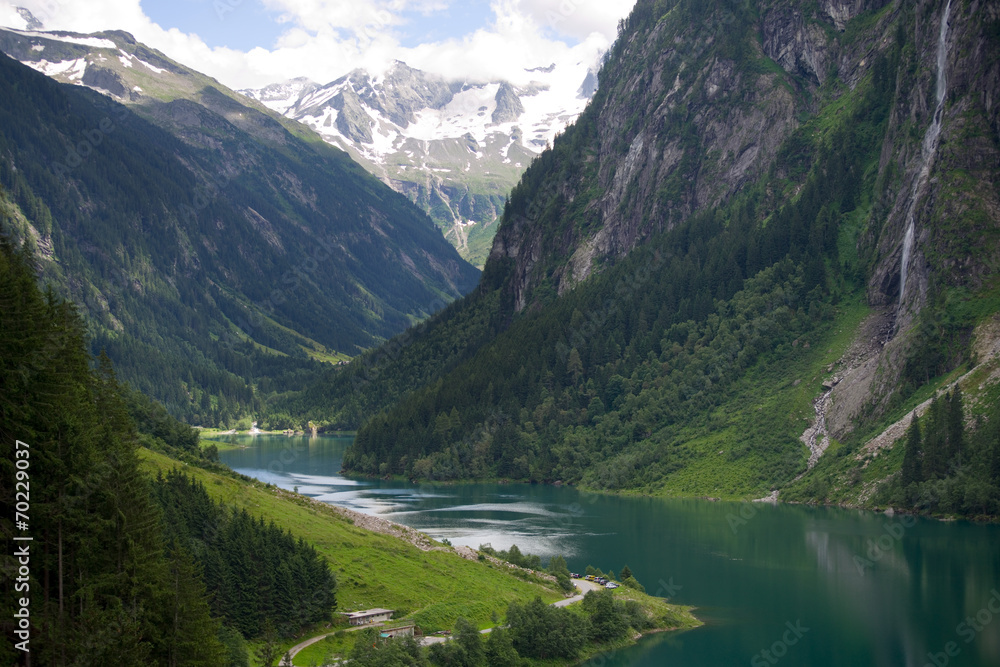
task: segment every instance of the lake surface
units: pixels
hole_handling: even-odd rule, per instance
[[[228,440],[250,446],[220,453],[223,462],[240,472],[316,498],[412,526],[436,538],[474,547],[486,543],[503,550],[515,543],[524,551],[542,556],[565,555],[571,570],[582,571],[588,564],[617,573],[626,563],[650,593],[670,596],[674,602],[693,605],[706,626],[686,633],[655,635],[626,650],[604,655],[588,665],[714,667],[734,665],[807,665],[811,667],[1000,666],[1000,526],[936,521],[837,509],[608,496],[584,493],[569,487],[481,484],[441,485],[349,480],[339,476],[342,454],[352,439],[327,437],[233,436]]]

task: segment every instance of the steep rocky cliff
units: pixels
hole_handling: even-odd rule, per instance
[[[601,78],[601,89],[587,113],[590,144],[577,175],[554,169],[510,208],[491,253],[494,261],[510,260],[516,310],[524,309],[537,285],[548,283],[561,294],[589,276],[598,264],[623,256],[657,232],[671,228],[695,212],[723,205],[770,174],[785,178],[789,165],[781,150],[805,120],[849,95],[870,72],[879,55],[898,42],[905,56],[892,78],[895,98],[878,168],[879,190],[858,244],[870,275],[867,299],[884,321],[886,352],[868,357],[834,393],[830,428],[843,437],[864,409],[878,412],[895,392],[913,344],[911,330],[930,293],[952,286],[980,290],[996,270],[998,199],[996,188],[998,111],[997,4],[984,2],[890,2],[886,0],[827,0],[818,4],[783,1],[726,3],[716,10],[686,11],[682,2],[640,29],[625,32]],[[935,120],[939,46],[943,49],[944,97],[938,120],[941,134],[932,151],[923,144]],[[911,278],[905,295],[900,294],[904,241],[910,219],[914,220],[913,255],[906,263]],[[948,8],[949,24],[942,38],[942,17]]]
[[[1000,9],[995,3],[951,1],[902,5],[895,13],[900,38],[907,38],[906,58],[897,73],[895,99],[879,165],[880,190],[870,218],[860,240],[860,249],[872,262],[866,295],[884,332],[880,345],[847,374],[834,391],[829,423],[836,438],[850,434],[858,418],[880,414],[893,404],[903,383],[919,384],[952,367],[964,356],[975,321],[955,312],[954,301],[981,293],[994,282],[998,266],[997,224],[1000,219],[1000,194],[996,188],[1000,157],[1000,60],[997,31]],[[940,361],[936,359],[943,345],[951,348]],[[953,320],[949,325],[934,324],[943,317]]]
[[[357,392],[347,400],[329,399],[326,415],[341,424],[383,410],[362,428],[345,464],[358,471],[442,478],[490,475],[578,482],[601,487],[745,497],[794,486],[803,498],[826,498],[830,461],[841,462],[937,388],[980,361],[971,345],[973,330],[1000,309],[996,269],[1000,225],[996,99],[1000,46],[996,3],[955,0],[745,1],[639,0],[600,73],[600,89],[579,120],[533,163],[511,195],[478,292],[432,322],[428,328],[362,360],[339,379],[313,388],[311,397],[338,395],[338,381],[353,383]],[[976,405],[991,405],[989,380],[977,388]]]
[[[587,113],[593,125],[591,154],[584,158],[594,164],[579,180],[555,178],[530,196],[523,209],[511,208],[491,256],[514,260],[518,308],[524,308],[532,288],[549,273],[560,293],[587,277],[600,260],[622,256],[652,234],[672,227],[696,211],[720,205],[773,168],[785,168],[775,162],[779,147],[799,126],[801,116],[817,111],[816,89],[832,75],[849,91],[868,73],[874,54],[887,46],[896,10],[873,16],[888,0],[828,0],[820,5],[783,1],[757,3],[729,2],[712,9],[679,3],[656,20],[625,33],[617,45],[610,65],[601,72],[601,89]],[[547,245],[542,239],[546,231],[531,218],[559,197],[560,215],[588,220]],[[849,40],[841,33],[847,22],[868,11],[875,23],[862,33],[856,30]],[[541,270],[534,268],[542,258],[563,258]],[[642,2],[637,11],[659,12],[664,3],[644,9]],[[576,203],[580,196],[586,199],[584,207]]]

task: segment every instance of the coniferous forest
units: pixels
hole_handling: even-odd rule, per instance
[[[17,483],[0,487],[4,507],[27,509],[21,517],[5,513],[0,528],[7,544],[28,545],[30,576],[18,577],[19,562],[10,549],[3,555],[3,664],[13,663],[17,623],[14,606],[19,596],[30,596],[32,665],[204,665],[247,665],[245,640],[268,632],[289,633],[310,622],[329,619],[335,607],[335,582],[326,562],[305,542],[245,514],[234,512],[210,500],[203,489],[178,472],[152,481],[140,470],[138,454],[140,442],[197,456],[197,434],[139,399],[119,383],[107,357],[101,356],[94,369],[83,322],[72,305],[37,287],[36,268],[6,241],[0,241],[0,438],[3,476]],[[149,433],[139,434],[129,403]],[[13,542],[14,535],[31,535],[31,542]]]
[[[975,429],[966,427],[961,389],[957,387],[950,392],[934,399],[923,419],[914,417],[904,439],[904,456],[899,480],[882,492],[885,500],[899,506],[932,512],[975,516],[1000,514],[1000,414],[995,409],[988,422],[980,420]]]

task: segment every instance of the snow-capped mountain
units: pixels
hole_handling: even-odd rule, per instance
[[[386,72],[376,76],[359,69],[324,86],[302,78],[241,93],[288,117],[309,125],[330,143],[344,149],[376,175],[423,207],[468,260],[481,264],[485,260],[506,196],[533,158],[581,114],[597,86],[592,62],[533,68],[529,85],[515,86],[507,82],[477,82],[449,81],[397,62]]]
[[[550,64],[529,69],[517,86],[505,81],[485,82],[449,81],[398,62],[377,76],[359,69],[323,86],[302,77],[239,93],[277,114],[312,127],[325,141],[346,151],[366,169],[422,207],[467,260],[481,266],[486,260],[507,195],[533,159],[582,113],[596,89],[596,63]],[[0,30],[0,51],[58,80],[92,88],[124,103],[152,109],[147,102],[180,98],[200,99],[204,90],[222,88],[216,81],[178,64],[123,32],[111,31],[89,35],[61,31],[43,32],[41,23],[26,10],[17,9],[0,17],[0,22],[14,27]],[[241,126],[253,122],[236,112],[226,114],[229,121]]]

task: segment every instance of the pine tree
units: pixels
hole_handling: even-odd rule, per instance
[[[225,662],[225,650],[219,639],[220,623],[211,617],[204,583],[199,578],[196,564],[190,553],[174,544],[171,550],[167,585],[171,602],[164,627],[169,628],[166,634],[169,667],[214,667]]]
[[[963,396],[960,388],[957,383],[949,397],[948,406],[948,455],[949,461],[960,462],[964,451],[965,434]]]
[[[228,626],[222,626],[219,635],[219,639],[224,648],[224,656],[221,664],[225,667],[249,667],[250,658],[245,641],[238,631]]]
[[[631,571],[628,565],[625,565],[621,571],[620,576],[622,581],[624,581],[634,576]]]
[[[574,385],[578,384],[580,378],[583,374],[584,371],[580,353],[575,347],[570,352],[567,361],[567,373],[571,381]]]
[[[945,409],[945,402],[935,398],[931,404],[928,414],[927,423],[923,433],[923,447],[922,476],[923,480],[932,480],[941,478],[945,475],[947,468],[947,415]]]
[[[278,643],[278,637],[273,624],[270,619],[267,619],[264,624],[262,636],[263,642],[257,650],[256,655],[260,667],[273,667],[275,663],[281,655]]]
[[[912,484],[923,481],[920,458],[922,445],[921,431],[917,415],[914,413],[910,426],[906,434],[906,442],[901,475],[903,488],[907,488]]]

